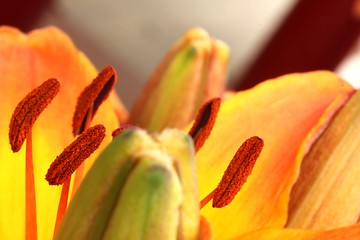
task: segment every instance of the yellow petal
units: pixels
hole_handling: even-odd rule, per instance
[[[260,240],[345,240],[343,239],[350,240],[358,240],[360,235],[360,224],[356,224],[348,227],[334,229],[326,231],[321,231],[298,229],[270,229],[257,231],[240,237],[234,239],[249,240],[255,240],[253,239]]]
[[[0,173],[1,177],[0,186],[0,200],[1,204],[0,215],[0,239],[24,239],[25,219],[25,154],[24,147],[19,153],[13,154],[8,143],[8,131],[11,115],[17,104],[26,94],[49,78],[57,78],[61,85],[59,94],[45,110],[34,124],[33,133],[33,149],[38,226],[38,239],[51,239],[55,222],[56,213],[61,187],[49,187],[44,177],[50,164],[73,139],[71,131],[72,118],[77,98],[83,89],[96,75],[96,70],[83,53],[79,52],[68,37],[58,29],[51,27],[34,31],[26,35],[16,29],[8,27],[0,27],[0,91],[1,97],[0,110],[1,114],[0,129]],[[94,120],[94,123],[103,123],[110,131],[116,128],[117,124],[116,116],[111,110],[110,102],[108,100],[100,109]],[[102,145],[103,147],[110,140],[109,136]]]
[[[309,132],[319,129],[326,118],[323,113],[330,114],[344,102],[353,89],[330,72],[320,71],[301,74],[290,74],[271,81],[267,81],[250,90],[237,93],[235,96],[224,102],[220,109],[213,131],[204,146],[197,154],[199,174],[200,197],[204,197],[215,188],[220,180],[225,169],[241,143],[251,136],[260,136],[264,141],[264,147],[252,173],[237,196],[229,206],[219,209],[213,209],[208,205],[202,210],[202,214],[211,222],[214,230],[215,239],[225,239],[259,229],[271,227],[282,227],[285,223],[287,215],[287,207],[291,188],[296,178],[300,160],[296,160],[298,150],[305,151],[308,142],[303,143]]]

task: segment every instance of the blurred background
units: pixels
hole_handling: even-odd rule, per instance
[[[360,87],[360,45],[358,41],[360,26],[360,6],[357,0],[244,0],[195,0],[171,1],[161,0],[148,2],[137,0],[128,1],[120,0],[0,0],[2,4],[0,10],[0,23],[15,26],[26,32],[34,28],[54,25],[60,28],[70,36],[80,50],[84,51],[99,70],[108,64],[112,64],[120,75],[117,89],[126,106],[131,106],[144,84],[166,52],[179,37],[191,27],[204,27],[213,37],[223,40],[230,46],[231,54],[229,73],[230,82],[228,87],[234,89],[246,89],[261,81],[291,72],[300,72],[321,69],[336,70],[340,75],[353,83],[356,87]]]

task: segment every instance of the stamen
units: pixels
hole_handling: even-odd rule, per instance
[[[33,90],[21,100],[15,109],[10,122],[9,129],[9,138],[11,146],[13,152],[18,152],[23,144],[28,134],[34,123],[38,117],[41,113],[48,105],[57,94],[59,92],[60,86],[59,82],[55,79],[49,79],[42,84],[38,87]]]
[[[260,154],[262,150],[264,144],[262,139],[256,136],[254,136],[246,140],[240,147],[230,163],[223,176],[218,186],[215,190],[213,200],[213,207],[220,208],[225,206],[229,204],[240,190],[246,181],[248,177],[251,173],[256,161]]]
[[[217,115],[218,112],[220,108],[221,100],[220,98],[214,98],[205,103],[200,109],[193,125],[190,131],[189,130],[189,135],[193,138],[196,152],[201,148],[207,139],[210,134],[215,122]]]
[[[205,206],[213,199],[215,191],[216,191],[216,188],[211,192],[204,198],[200,201],[200,209],[201,209]]]
[[[30,127],[27,135],[26,144],[26,148],[25,177],[25,187],[26,209],[26,239],[37,239],[37,227],[36,204],[35,185],[34,176],[32,146],[32,132]]]
[[[80,165],[76,170],[76,172],[74,178],[72,192],[72,197],[74,196],[83,178],[85,166],[84,162],[80,164]],[[88,129],[90,127],[92,119],[93,106],[92,104],[87,113],[86,118],[84,121],[84,125],[83,129],[84,131]],[[70,179],[66,181],[71,181]]]
[[[82,162],[90,156],[100,145],[105,136],[105,127],[99,124],[87,130],[78,137],[75,141],[65,148],[63,152],[59,155],[51,165],[46,175],[46,179],[50,185],[56,185],[63,184],[66,180],[70,178],[71,174],[80,166]]]
[[[112,137],[114,138],[125,130],[130,128],[134,128],[134,126],[130,124],[124,124],[122,125],[118,128],[113,131],[112,133]]]
[[[106,100],[110,94],[114,87],[117,80],[116,71],[110,66],[106,66],[93,81],[90,85],[86,87],[80,95],[78,99],[75,111],[73,118],[73,133],[75,136],[81,133],[86,130],[85,126],[87,117],[88,118],[92,119],[102,102]],[[89,110],[92,106],[92,111]]]
[[[68,178],[64,183],[62,187],[62,190],[58,207],[57,215],[54,229],[54,233],[53,236],[55,236],[59,225],[66,211],[67,207],[69,193],[71,178]]]

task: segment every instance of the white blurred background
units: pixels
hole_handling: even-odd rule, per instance
[[[89,57],[99,69],[108,64],[112,64],[119,74],[119,82],[117,88],[126,105],[131,105],[143,85],[168,49],[187,29],[194,27],[203,27],[214,37],[224,41],[231,47],[230,79],[240,74],[251,61],[264,42],[296,1],[292,0],[217,0],[213,1],[205,0],[168,1],[164,0],[152,1],[135,0],[131,1],[117,0],[64,0],[55,2],[52,6],[46,10],[36,24],[37,26],[56,25],[68,33],[74,41]]]
[[[118,72],[119,78],[117,89],[126,106],[131,106],[145,82],[149,77],[166,52],[178,38],[192,27],[201,27],[207,30],[211,36],[223,40],[230,46],[231,54],[229,74],[231,87],[254,61],[263,48],[295,6],[306,0],[196,0],[168,1],[164,0],[146,1],[134,0],[130,1],[120,0],[0,0],[2,4],[0,10],[0,24],[16,23],[26,31],[33,28],[54,25],[66,32],[73,40],[79,49],[86,53],[99,70],[108,64],[113,65]],[[354,47],[346,61],[341,64],[338,70],[341,75],[354,82],[355,86],[360,87],[360,53],[360,45]],[[329,2],[321,0],[307,0],[308,5],[325,4],[336,8],[345,2],[349,6],[360,0],[333,0]],[[311,21],[317,22],[317,14],[322,17],[328,13],[327,19],[318,21],[326,21],[332,18],[333,12],[323,11],[315,14]],[[325,23],[324,27],[332,29],[333,25]]]

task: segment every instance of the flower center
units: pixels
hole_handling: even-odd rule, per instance
[[[78,99],[73,119],[73,134],[78,136],[55,160],[51,165],[45,177],[50,185],[56,185],[63,184],[58,210],[54,234],[67,208],[71,176],[76,170],[72,195],[74,195],[83,177],[84,166],[83,162],[99,147],[105,136],[105,128],[101,125],[90,126],[94,115],[102,102],[108,97],[116,82],[116,73],[111,66],[106,66],[89,86],[85,88]],[[31,128],[39,115],[59,92],[60,84],[56,79],[50,79],[31,92],[17,105],[10,123],[9,137],[12,150],[15,152],[19,151],[25,140],[27,144],[26,149],[26,239],[37,239],[36,203],[32,153],[32,139]],[[248,139],[239,148],[225,172],[218,186],[206,197],[200,203],[200,209],[213,199],[213,207],[224,207],[230,203],[241,188],[250,174],[263,147],[263,140],[256,136]],[[214,98],[205,103],[200,110],[189,132],[194,141],[195,152],[198,152],[210,135],[216,120],[217,115],[220,109],[221,98]],[[117,135],[126,129],[135,127],[126,123],[112,133],[113,137]],[[197,209],[198,199],[194,205]]]

